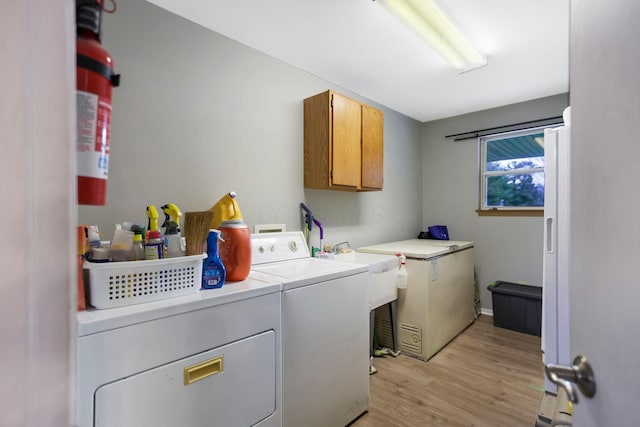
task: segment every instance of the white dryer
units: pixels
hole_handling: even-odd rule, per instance
[[[280,283],[272,278],[261,280],[251,278],[241,282],[227,283],[220,289],[203,290],[196,294],[154,302],[102,310],[88,310],[77,313],[77,412],[75,425],[82,427],[165,427],[246,426],[281,427],[281,376]]]
[[[369,401],[369,324],[368,267],[364,265],[311,258],[302,232],[252,234],[252,277],[282,281],[282,296],[283,427],[343,427],[367,410]]]

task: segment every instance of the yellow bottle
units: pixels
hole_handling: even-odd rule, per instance
[[[232,191],[224,196],[213,206],[209,209],[213,213],[213,217],[210,229],[218,229],[220,225],[223,221],[234,220],[242,220],[242,215],[238,205],[235,199],[236,197],[236,193]]]

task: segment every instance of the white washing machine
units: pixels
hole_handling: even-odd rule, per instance
[[[283,282],[281,295],[282,317],[283,427],[344,427],[368,409],[369,395],[369,326],[368,267],[364,265],[311,258],[302,232],[252,234],[252,277]]]
[[[272,427],[281,426],[281,363],[280,282],[269,277],[263,280],[251,278],[241,282],[225,283],[221,289],[203,290],[196,294],[130,306],[101,310],[90,310],[77,313],[77,409],[75,425],[83,427],[160,427],[251,426]]]

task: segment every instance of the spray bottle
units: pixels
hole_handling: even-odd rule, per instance
[[[218,254],[218,242],[220,238],[220,230],[210,229],[207,239],[207,255],[208,255],[203,264],[202,277],[202,289],[213,289],[222,287],[225,281],[226,271],[224,266]]]
[[[403,289],[407,288],[408,273],[406,269],[406,258],[402,253],[397,253],[396,256],[400,258],[400,264],[396,279],[396,285],[398,289]]]
[[[165,258],[166,251],[164,241],[158,228],[158,213],[156,207],[150,204],[147,208],[147,215],[149,219],[148,224],[147,237],[145,243],[145,252],[147,260],[154,259],[161,259]]]
[[[182,214],[179,208],[174,203],[169,203],[162,206],[161,208],[165,215],[165,220],[161,227],[165,227],[165,238],[167,242],[167,257],[176,257],[185,255],[185,251],[182,247],[181,242],[181,235],[179,226],[180,218]]]

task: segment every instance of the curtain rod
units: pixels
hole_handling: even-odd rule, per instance
[[[559,124],[563,123],[563,117],[560,116],[523,122],[507,125],[461,133],[449,135],[446,135],[445,138],[454,138],[454,141],[458,141],[470,139],[476,139],[476,138],[493,134],[500,130],[507,131],[515,131],[533,127]]]

